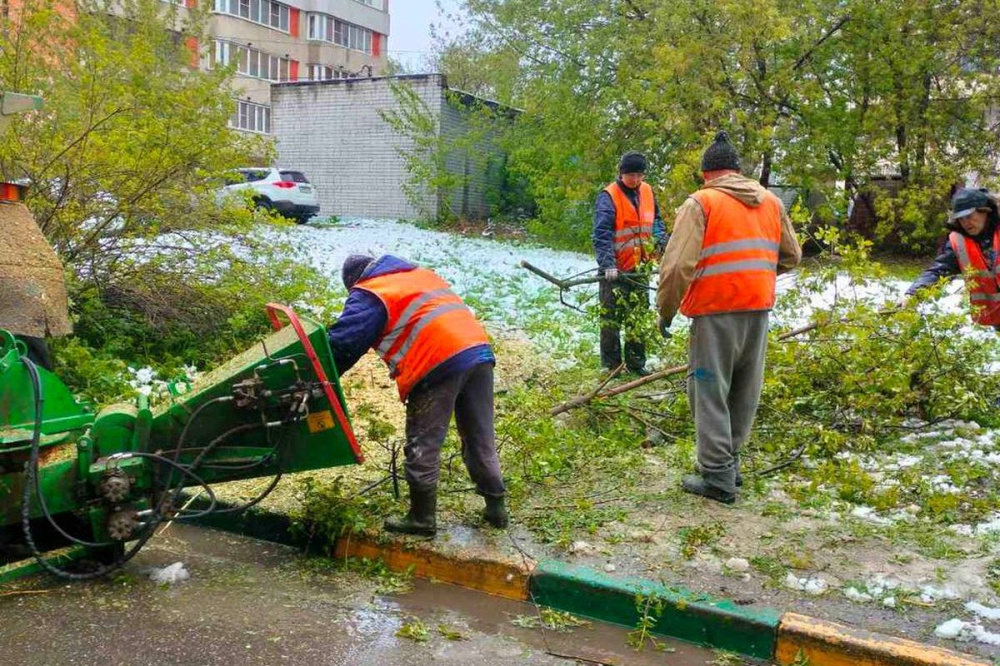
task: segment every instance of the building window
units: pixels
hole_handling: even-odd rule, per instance
[[[272,0],[215,0],[214,11],[239,17],[289,33],[289,23],[290,11],[288,6]]]
[[[315,81],[330,80],[334,78],[334,71],[332,67],[314,64],[310,64],[308,67],[308,76],[309,80]]]
[[[316,81],[347,79],[352,77],[345,69],[316,64],[309,64],[307,70],[309,80]]]
[[[325,14],[310,13],[308,17],[308,39],[327,41],[349,49],[363,52],[368,54],[372,54],[373,31],[335,18]]]
[[[363,5],[374,8],[381,11],[383,10],[384,6],[383,4],[384,0],[354,0]]]
[[[290,81],[290,60],[286,58],[280,58],[257,49],[222,40],[216,40],[214,44],[212,62],[219,65],[226,65],[235,64],[237,72],[250,77],[273,81]]]
[[[269,134],[271,130],[270,123],[270,116],[271,110],[269,106],[242,100],[239,100],[236,111],[230,121],[230,127],[241,130],[265,134]]]

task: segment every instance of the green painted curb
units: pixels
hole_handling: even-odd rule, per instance
[[[727,650],[762,659],[770,659],[774,655],[781,612],[771,609],[747,609],[727,600],[718,599],[677,587],[671,587],[644,579],[611,577],[588,568],[555,561],[543,561],[535,569],[530,580],[530,588],[534,602],[576,614],[624,626],[635,627],[641,615],[637,607],[637,597],[652,597],[662,602],[662,611],[650,630],[655,633],[714,648]]]

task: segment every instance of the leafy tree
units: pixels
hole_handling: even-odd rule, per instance
[[[262,304],[271,299],[294,300],[300,291],[324,292],[313,274],[270,253],[258,223],[267,219],[240,207],[220,207],[215,194],[227,170],[271,155],[268,142],[245,137],[227,128],[235,103],[231,89],[232,69],[201,70],[197,65],[205,43],[205,10],[187,10],[156,0],[35,0],[2,20],[0,37],[0,89],[44,96],[43,110],[15,116],[9,131],[0,140],[0,168],[5,178],[26,179],[31,184],[26,203],[67,266],[77,335],[100,352],[140,361],[178,357],[204,361],[228,352],[266,327]]]
[[[441,104],[435,91],[431,104],[406,80],[389,82],[398,108],[379,111],[382,120],[406,141],[397,150],[404,161],[410,177],[401,186],[409,201],[427,219],[436,214],[437,221],[447,223],[470,216],[466,204],[471,191],[481,186],[492,216],[531,208],[532,204],[521,183],[509,171],[504,154],[498,150],[498,142],[510,125],[515,112],[459,90],[447,89]]]
[[[126,267],[133,248],[129,241],[154,239],[168,233],[186,231],[206,226],[206,202],[222,173],[246,160],[249,146],[226,126],[233,109],[229,70],[197,70],[197,44],[204,43],[203,16],[195,11],[190,21],[181,21],[177,7],[152,0],[62,2],[58,0],[42,0],[9,19],[0,39],[0,81],[5,89],[43,94],[46,110],[17,118],[0,147],[0,165],[7,177],[26,177],[32,185],[28,202],[39,224],[65,260],[75,267],[85,267],[95,281],[108,281],[136,266]],[[63,8],[74,7],[68,16]]]
[[[873,3],[856,0],[694,0],[682,4],[628,0],[600,3],[577,0],[464,0],[468,22],[466,34],[441,46],[440,64],[479,89],[494,92],[500,102],[526,110],[508,141],[513,168],[527,176],[541,205],[542,221],[582,240],[586,214],[572,214],[614,175],[615,158],[627,149],[644,150],[652,160],[652,181],[667,202],[677,202],[698,184],[698,158],[717,128],[728,128],[744,158],[745,170],[768,185],[791,185],[824,195],[819,217],[844,223],[848,201],[861,193],[878,208],[881,225],[864,231],[876,239],[915,249],[939,237],[942,202],[955,182],[971,172],[987,179],[995,174],[998,143],[993,107],[1000,53],[996,22],[985,20],[992,3],[902,0]],[[878,176],[892,173],[898,186],[890,193],[878,186]],[[500,61],[505,67],[482,67]]]

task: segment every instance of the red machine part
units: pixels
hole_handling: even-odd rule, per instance
[[[323,386],[324,392],[333,409],[338,422],[346,436],[356,459],[359,464],[364,462],[364,456],[358,444],[354,433],[341,404],[331,385],[323,367],[296,313],[288,306],[275,303],[267,303],[267,313],[273,329],[277,331],[283,327],[278,317],[278,313],[284,314],[290,325],[295,331],[303,347],[317,377]]]

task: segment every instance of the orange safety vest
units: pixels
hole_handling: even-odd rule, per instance
[[[774,306],[777,266],[781,236],[781,203],[776,197],[769,192],[761,206],[750,207],[724,191],[708,188],[691,195],[701,206],[705,215],[706,227],[693,281],[687,288],[680,310],[685,316],[692,317],[732,312],[769,310]]]
[[[952,231],[949,236],[949,241],[958,259],[959,266],[967,280],[972,308],[972,318],[977,324],[993,326],[1000,325],[1000,290],[997,285],[1000,280],[1000,262],[995,261],[993,270],[990,269],[980,247],[973,239],[958,232]],[[993,235],[993,244],[994,252],[1000,251],[1000,226]]]
[[[397,272],[361,280],[354,286],[374,294],[385,306],[388,316],[387,323],[375,345],[376,352],[389,367],[391,376],[397,383],[400,399],[405,401],[411,389],[441,363],[469,348],[490,342],[486,332],[469,309],[442,278],[431,270],[418,268],[410,271]]]
[[[638,190],[639,202],[638,211],[616,181],[605,188],[611,197],[616,210],[614,244],[617,267],[620,271],[633,271],[640,262],[651,258],[646,246],[651,242],[653,225],[655,217],[655,206],[652,188],[646,183],[641,183]]]

